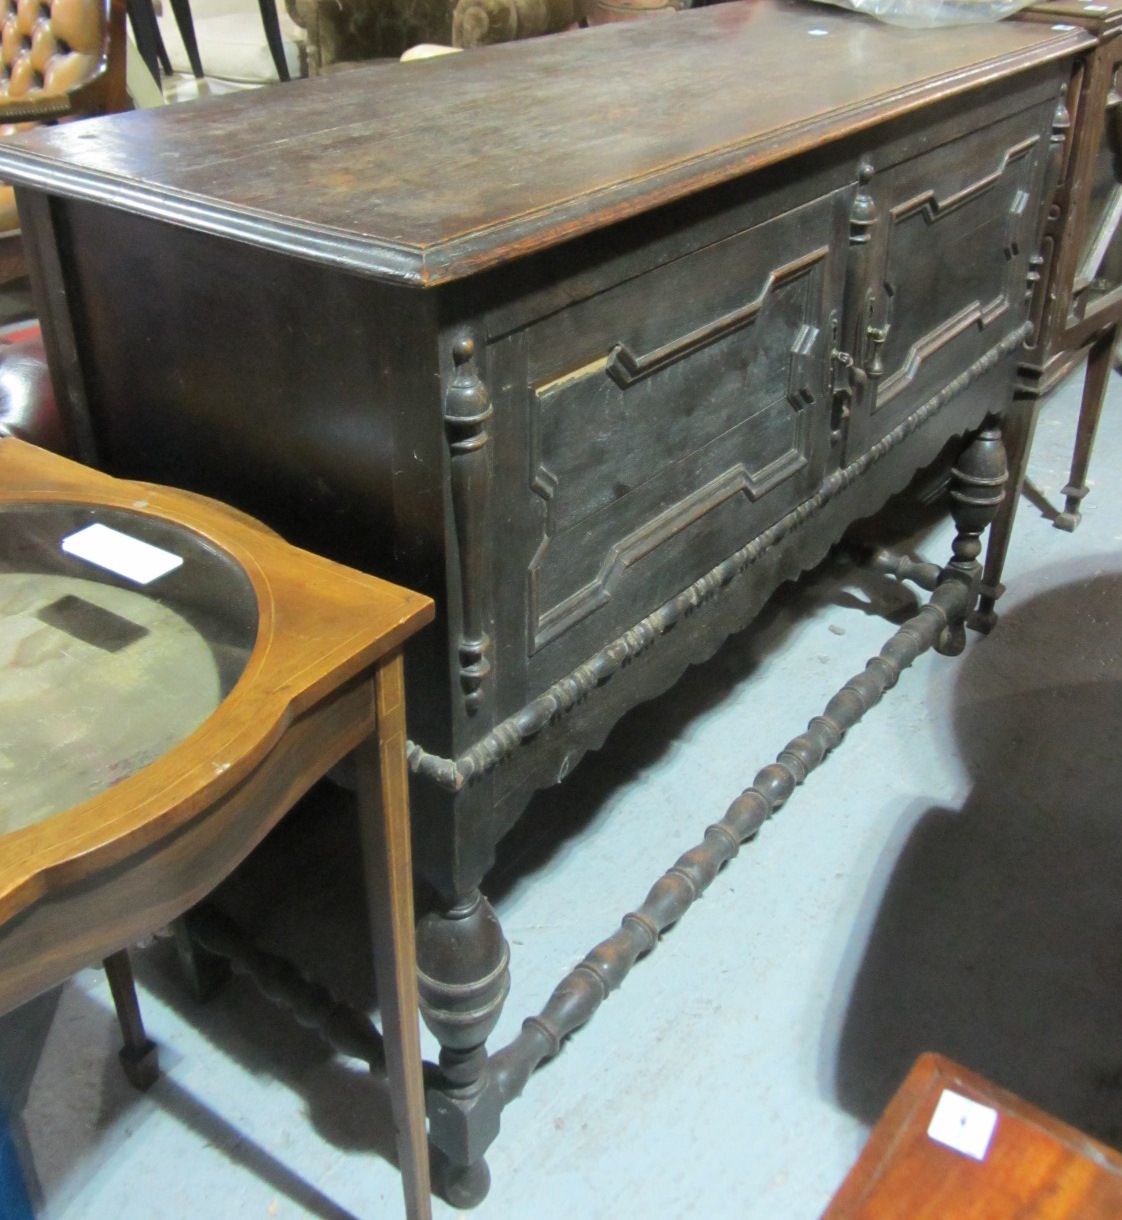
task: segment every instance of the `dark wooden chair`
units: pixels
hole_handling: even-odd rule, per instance
[[[157,23],[153,0],[127,0],[129,15],[139,51],[154,79],[159,83],[162,72],[169,75],[173,69]],[[286,58],[280,23],[274,0],[257,0],[268,47],[279,81],[284,82],[291,80]],[[189,0],[170,0],[171,8],[193,75],[200,80],[204,78],[204,69],[202,64]]]
[[[129,109],[125,77],[125,0],[0,0],[0,138],[31,125]],[[5,184],[0,184],[0,283],[19,277],[26,272],[13,190]]]

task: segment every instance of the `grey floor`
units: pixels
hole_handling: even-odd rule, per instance
[[[956,660],[925,656],[690,912],[508,1111],[490,1158],[494,1185],[479,1218],[727,1217],[808,1220],[818,1215],[858,1154],[869,1128],[919,1051],[938,1049],[1107,1141],[1122,1142],[1122,745],[1122,486],[1122,378],[1113,377],[1082,528],[1072,537],[1055,530],[1039,502],[1022,501],[999,628]],[[110,996],[100,972],[86,971],[60,992],[22,1121],[49,1218],[380,1217],[402,1214],[386,1095],[378,1082],[272,1008],[242,979],[202,1007],[187,997],[166,940],[136,954],[142,1004],[165,1074],[145,1097],[134,1094],[119,1075]],[[641,901],[651,883],[881,644],[910,601],[838,559],[779,596],[758,624],[659,701],[636,712],[560,787],[540,796],[505,848],[489,887],[512,947],[513,988],[494,1044],[505,1043],[569,968]],[[355,855],[346,802],[324,793],[298,814],[230,900],[246,916],[358,1003],[372,1001],[355,877],[341,864]],[[1069,458],[1079,393],[1071,382],[1046,405],[1030,475],[1053,505]],[[942,562],[952,532],[942,520],[921,527],[907,544]],[[29,1034],[6,1037],[0,1055],[17,1068],[35,1046]]]

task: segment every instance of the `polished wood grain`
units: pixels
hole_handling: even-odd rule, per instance
[[[112,478],[15,440],[0,440],[0,505],[60,502],[121,507],[190,529],[233,558],[250,578],[258,605],[258,637],[243,674],[221,705],[195,732],[155,762],[70,810],[6,835],[0,853],[0,1011],[8,1010],[94,961],[106,959],[130,1054],[140,1062],[149,1051],[132,992],[124,947],[172,921],[206,896],[253,848],[307,789],[350,750],[359,749],[360,807],[386,1053],[408,1212],[411,1220],[429,1217],[428,1169],[418,1027],[408,795],[405,777],[404,702],[400,645],[434,615],[430,599],[293,548],[251,519],[198,496]]]
[[[16,183],[50,184],[52,162],[66,161],[67,193],[161,217],[400,281],[438,283],[535,251],[829,142],[1067,54],[1090,41],[1082,31],[1015,22],[972,27],[971,33],[906,30],[787,0],[739,0],[659,21],[627,23],[405,65],[381,65],[295,84],[264,106],[249,94],[203,101],[156,114],[138,112],[110,125],[32,133],[0,147],[0,173]],[[814,88],[791,64],[814,63]]]
[[[1113,1220],[1122,1213],[1122,1155],[1057,1120],[938,1054],[922,1055],[878,1123],[858,1161],[821,1220]],[[926,1131],[944,1088],[998,1111],[997,1122],[985,1157],[981,1162],[932,1140]]]

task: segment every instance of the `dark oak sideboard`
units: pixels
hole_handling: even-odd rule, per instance
[[[498,842],[537,788],[560,780],[629,707],[659,692],[750,620],[779,583],[820,560],[851,522],[876,510],[953,439],[1008,409],[1028,321],[1043,198],[1060,173],[1072,65],[1094,41],[1083,31],[1016,22],[941,33],[893,29],[831,8],[756,0],[403,66],[387,65],[278,89],[44,131],[0,145],[0,175],[15,181],[58,395],[80,453],[114,472],[184,486],[234,503],[303,545],[432,595],[439,621],[408,655],[416,867],[441,898],[418,928],[422,1006],[443,1047],[444,1087],[430,1098],[431,1139],[451,1165],[448,1193],[468,1203],[485,1191],[484,1150],[497,1131],[502,1102],[483,1047],[508,990],[507,945],[479,888]]]

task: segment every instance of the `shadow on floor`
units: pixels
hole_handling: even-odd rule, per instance
[[[901,851],[884,863],[887,877],[866,944],[851,945],[852,985],[838,1046],[835,1082],[839,1104],[868,1123],[875,1121],[921,1051],[938,1050],[1076,1127],[1110,1143],[1122,1145],[1122,917],[1122,578],[1117,557],[1074,564],[1067,581],[1012,610],[989,639],[964,657],[955,691],[955,730],[962,757],[975,783],[962,809],[931,808],[921,812]]]
[[[582,832],[610,802],[612,795],[659,761],[693,723],[726,700],[815,610],[831,606],[875,616],[897,626],[916,612],[919,604],[913,589],[869,568],[863,543],[838,549],[798,581],[780,587],[747,629],[728,639],[710,660],[688,669],[669,692],[629,712],[613,730],[601,750],[588,753],[562,784],[538,791],[513,829],[499,843],[495,867],[482,888],[495,905],[517,881],[547,865],[568,840]],[[762,755],[745,759],[744,783],[749,785],[757,768],[772,760]],[[776,725],[774,749],[780,746],[799,725]],[[723,816],[724,808],[698,809],[698,818]],[[928,531],[938,519],[926,512],[922,522]],[[854,656],[853,672],[859,672],[866,658]],[[807,718],[821,709],[807,706]]]
[[[163,1110],[207,1145],[270,1186],[277,1195],[287,1199],[308,1215],[324,1220],[357,1220],[353,1213],[340,1206],[246,1134],[243,1130],[227,1121],[202,1099],[165,1074],[156,1083],[149,1094]],[[103,1097],[120,1091],[121,1069],[114,1055],[105,1060]]]

